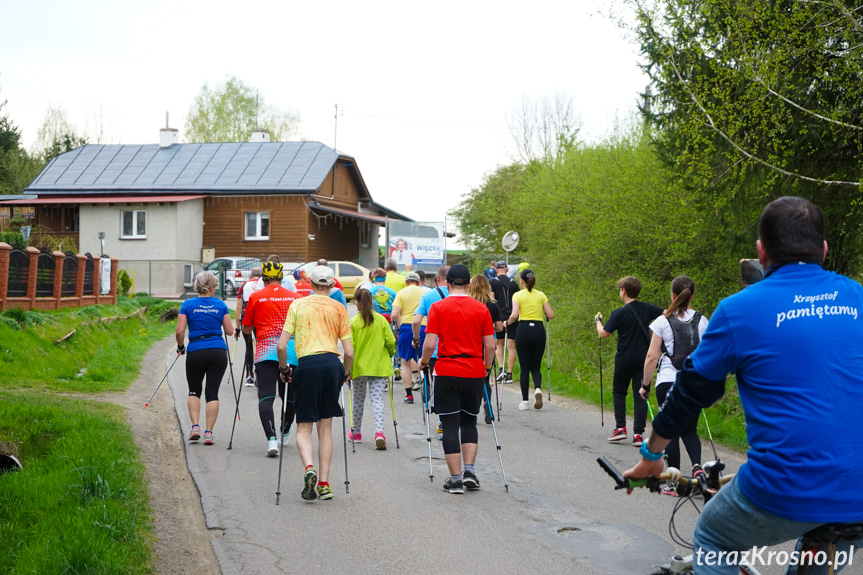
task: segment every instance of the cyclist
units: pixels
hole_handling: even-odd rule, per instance
[[[849,426],[863,418],[863,321],[858,316],[863,307],[863,287],[855,281],[821,268],[827,252],[821,212],[810,201],[796,197],[781,197],[765,206],[758,223],[757,255],[765,270],[764,279],[719,303],[696,351],[688,358],[653,425],[653,432],[641,449],[642,460],[623,475],[637,479],[662,473],[662,452],[671,437],[675,437],[699,410],[714,403],[724,394],[726,374],[734,371],[747,424],[748,458],[735,477],[704,506],[694,531],[696,574],[737,574],[738,568],[726,553],[789,541],[822,524],[863,522],[863,497],[859,494],[863,476],[863,454]],[[851,542],[839,540],[836,548],[847,552]]]

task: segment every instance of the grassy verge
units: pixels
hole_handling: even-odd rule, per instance
[[[614,426],[614,416],[612,394],[613,356],[608,358],[603,357],[602,395],[600,391],[600,380],[598,366],[587,362],[580,364],[569,373],[554,369],[556,359],[552,356],[552,393],[582,400],[599,406],[601,394],[605,415],[605,421],[609,436]],[[740,451],[748,449],[743,413],[739,401],[735,380],[732,376],[728,381],[725,396],[710,408],[704,410],[704,415],[699,420],[699,436],[706,440],[712,434],[714,441]],[[631,390],[627,397],[627,416],[634,416]],[[654,415],[659,411],[655,396],[651,392],[650,403]],[[519,366],[517,361],[514,374],[515,385],[518,385]],[[546,358],[543,358],[543,380],[546,375]],[[712,453],[704,453],[705,458],[712,457]],[[547,387],[547,382],[543,382],[543,387]]]
[[[143,468],[122,408],[102,402],[68,397],[68,392],[93,393],[125,389],[137,376],[141,359],[154,342],[173,332],[175,323],[158,321],[161,311],[176,304],[141,298],[120,300],[117,306],[101,306],[45,313],[9,310],[0,315],[0,367],[5,375],[0,385],[0,441],[16,446],[24,470],[0,476],[0,573],[152,573],[152,525]],[[99,318],[127,317],[146,304],[151,311],[123,320],[102,323]],[[77,333],[61,344],[54,343],[75,328]]]

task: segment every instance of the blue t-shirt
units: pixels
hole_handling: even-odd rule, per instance
[[[863,420],[863,316],[863,287],[854,281],[810,263],[793,263],[780,267],[760,282],[720,302],[699,345],[691,357],[694,369],[709,380],[725,380],[727,373],[736,372],[740,400],[745,413],[747,438],[749,443],[748,462],[739,470],[738,481],[741,491],[759,507],[780,517],[807,522],[854,522],[863,520],[863,498],[859,491],[863,478],[863,453],[853,426]]]
[[[329,297],[337,301],[343,305],[347,308],[347,304],[346,299],[342,290],[336,287],[332,287],[329,293]]]
[[[220,299],[213,297],[196,297],[183,302],[180,309],[179,313],[186,316],[189,334],[188,339],[187,351],[189,352],[205,349],[227,349],[223,336],[223,319],[225,315],[230,313],[227,305]]]
[[[443,299],[439,293],[442,292],[444,298],[448,296],[448,288],[444,286],[445,287],[434,288],[423,294],[418,307],[414,315],[421,315],[427,317],[432,304]],[[437,343],[432,357],[433,358],[437,358]]]
[[[383,282],[376,282],[374,285],[368,288],[372,296],[373,304],[373,311],[383,315],[390,315],[392,312],[394,300],[396,296],[396,292],[392,289],[384,285]]]

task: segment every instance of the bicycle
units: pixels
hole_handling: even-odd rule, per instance
[[[672,481],[683,487],[685,495],[679,499],[672,512],[669,524],[669,532],[673,541],[679,545],[694,550],[693,545],[681,537],[674,525],[675,514],[688,501],[700,494],[706,503],[719,489],[733,478],[734,474],[722,476],[725,465],[719,459],[704,464],[705,478],[683,476],[677,468],[669,468],[658,477],[649,477],[645,479],[626,479],[605,457],[598,457],[597,462],[616,481],[615,489],[632,489],[638,487],[646,487],[652,492],[658,493],[665,482]],[[787,564],[784,575],[806,575],[810,573],[810,567],[828,565],[828,572],[832,575],[836,565],[850,565],[853,553],[841,559],[835,553],[835,543],[840,540],[857,541],[863,538],[863,523],[825,524],[802,535],[798,540]],[[651,575],[676,575],[694,572],[694,555],[674,555],[669,562],[660,566],[658,571],[654,571]],[[754,565],[744,559],[737,564],[742,575],[761,575]],[[824,544],[828,544],[829,552],[825,552],[821,549]]]

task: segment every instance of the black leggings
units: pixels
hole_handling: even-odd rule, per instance
[[[254,346],[252,336],[252,334],[247,334],[243,333],[243,336],[246,347],[245,356],[245,372],[242,376],[250,377],[253,375],[254,355]]]
[[[615,422],[616,428],[626,428],[626,397],[631,383],[633,394],[634,420],[633,433],[639,435],[643,434],[646,426],[647,410],[647,402],[638,394],[642,385],[643,373],[643,359],[636,361],[623,356],[617,355],[615,359],[612,390]]]
[[[212,348],[188,352],[185,365],[187,379],[189,390],[189,396],[201,397],[203,379],[206,375],[206,389],[205,398],[206,402],[218,401],[218,393],[221,381],[228,364],[226,349]]]
[[[460,452],[460,444],[478,444],[477,417],[469,415],[463,412],[439,416],[442,428],[444,432],[442,441],[444,454],[454,454]],[[459,429],[461,438],[459,442],[459,433],[449,433],[448,430]]]
[[[538,320],[520,320],[518,330],[516,334],[515,344],[521,371],[520,376],[520,383],[523,401],[528,401],[529,379],[532,375],[535,388],[540,390],[542,381],[541,368],[541,363],[546,344],[546,337],[543,322]]]
[[[701,442],[697,432],[699,413],[685,427],[679,437],[683,442],[692,464],[701,463]],[[680,461],[681,457],[678,437],[671,438],[669,443],[665,450],[669,467],[680,468]],[[673,384],[672,382],[665,382],[656,384],[656,397],[660,408],[665,401],[667,395]]]
[[[281,422],[283,431],[287,432],[293,422],[295,413],[294,406],[294,390],[292,384],[288,385],[287,394],[287,401],[285,405],[285,383],[281,381],[278,365],[278,361],[268,360],[255,364],[258,384],[259,415],[263,429],[267,438],[278,436],[274,421],[274,411],[273,407],[277,390],[279,396],[282,400],[285,413]]]

